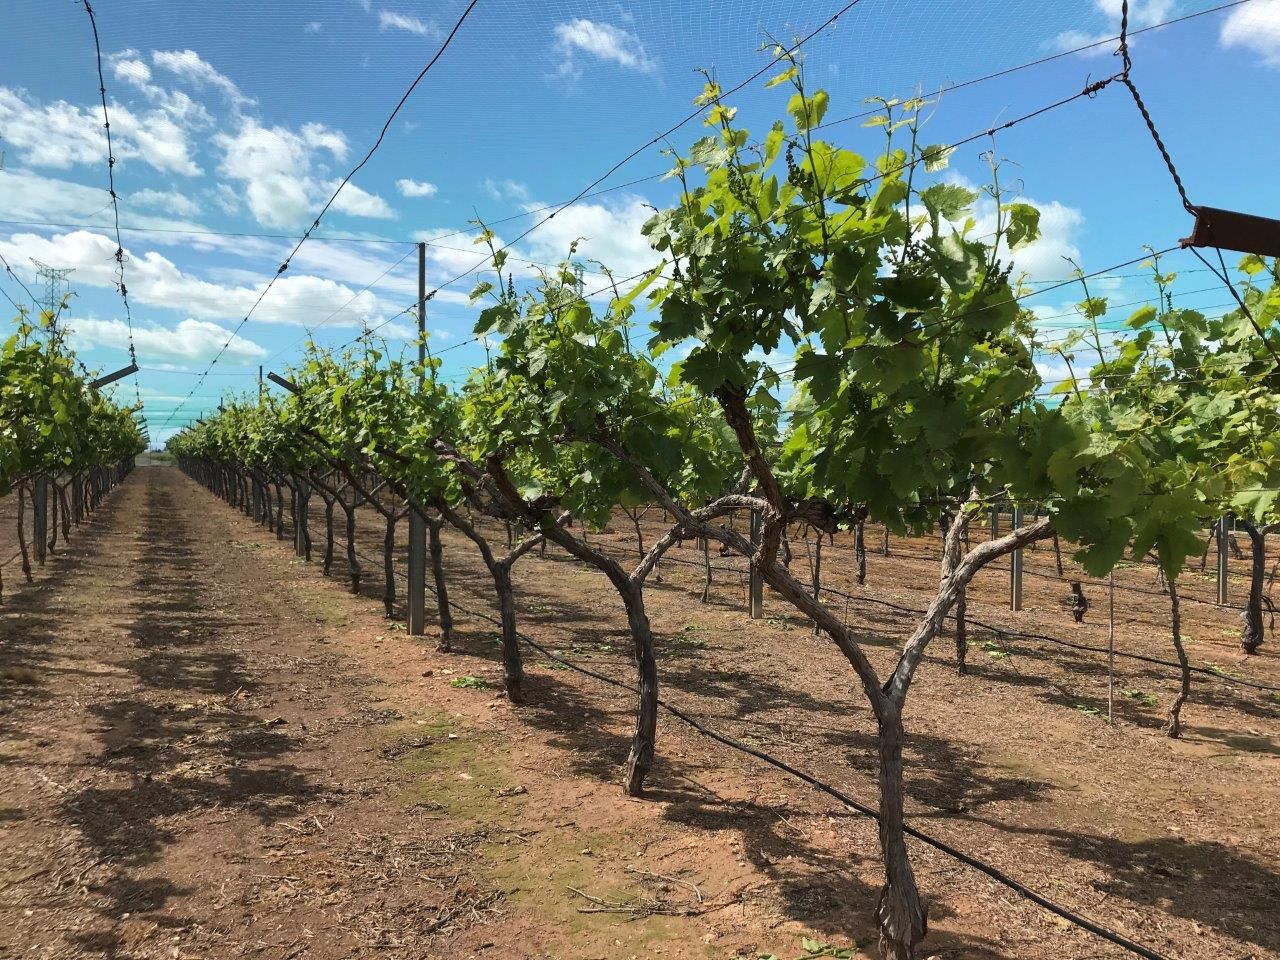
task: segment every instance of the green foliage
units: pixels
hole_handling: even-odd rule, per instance
[[[815,960],[815,958],[841,958],[841,960],[849,960],[856,956],[856,946],[844,947],[839,947],[803,935],[801,939],[801,946],[804,951],[796,960]],[[760,954],[758,960],[779,960],[776,954]]]
[[[1157,697],[1135,688],[1125,688],[1120,691],[1123,697],[1136,701],[1144,706],[1153,708],[1157,706],[1159,702]]]
[[[493,688],[493,685],[487,680],[473,676],[467,675],[468,676],[456,677],[450,683],[451,687],[463,689],[480,689],[485,690]]]
[[[583,269],[569,260],[556,269],[544,272],[532,289],[517,295],[509,278],[486,289],[491,302],[481,313],[476,332],[501,335],[501,346],[492,364],[475,372],[462,390],[460,447],[473,462],[499,462],[523,495],[568,509],[593,527],[603,527],[615,505],[631,506],[653,498],[637,467],[647,471],[675,496],[693,501],[720,493],[735,477],[732,441],[715,405],[687,390],[668,387],[654,357],[632,341],[631,322],[636,289],[626,294],[617,289],[599,312],[584,288]],[[624,463],[615,452],[623,449],[633,461]],[[501,278],[501,266],[495,255],[495,270]]]
[[[1003,251],[1032,243],[1042,228],[1037,209],[1001,192],[998,164],[981,192],[941,179],[951,148],[920,143],[922,100],[877,100],[883,112],[868,125],[884,136],[883,150],[865,157],[814,136],[830,104],[826,92],[807,90],[802,67],[786,57],[770,87],[787,89],[778,121],[756,142],[710,79],[698,97],[709,131],[672,162],[680,200],[650,217],[643,229],[660,261],[639,283],[625,288],[600,264],[607,286],[589,291],[573,246],[562,264],[519,284],[492,232],[482,229],[478,242],[490,248],[493,274],[475,286],[476,332],[497,349],[456,394],[436,382],[436,361],[419,366],[372,345],[339,354],[313,348],[293,375],[299,396],[231,404],[225,413],[175,439],[174,451],[292,472],[333,458],[375,469],[424,503],[475,501],[474,477],[464,479],[441,447],[456,448],[468,463],[506,480],[546,523],[561,509],[598,528],[616,507],[652,502],[655,489],[696,506],[733,488],[750,465],[757,484],[771,478],[787,502],[821,499],[845,522],[860,514],[898,531],[930,528],[945,514],[995,498],[1043,506],[1090,574],[1104,574],[1127,556],[1154,554],[1170,578],[1201,548],[1195,533],[1227,509],[1257,520],[1275,518],[1280,475],[1280,409],[1273,363],[1255,328],[1280,341],[1280,277],[1275,263],[1248,256],[1241,263],[1247,307],[1217,319],[1170,306],[1174,276],[1151,263],[1158,296],[1102,342],[1108,301],[1083,289],[1079,329],[1052,346],[1041,341]],[[1051,351],[1073,372],[1055,391],[1045,391],[1034,362]],[[0,432],[0,462],[11,476],[26,439]],[[60,410],[46,409],[38,420],[61,449]],[[637,311],[647,304],[651,336],[642,336]],[[975,224],[995,218],[995,232],[979,237]]]
[[[44,472],[83,471],[107,466],[141,452],[145,446],[133,418],[133,408],[120,407],[89,385],[76,368],[76,360],[52,330],[52,315],[44,314],[38,328],[24,315],[14,321],[14,331],[0,346],[0,493],[20,478]]]
[[[1076,558],[1093,574],[1106,573],[1126,551],[1139,558],[1153,549],[1166,576],[1176,577],[1187,559],[1203,550],[1198,532],[1227,511],[1262,523],[1276,517],[1275,500],[1280,483],[1280,395],[1274,366],[1264,344],[1240,309],[1213,320],[1193,309],[1173,308],[1171,290],[1176,275],[1163,273],[1154,257],[1151,264],[1156,303],[1137,309],[1104,346],[1097,323],[1108,307],[1105,300],[1086,296],[1079,309],[1090,327],[1055,348],[1071,369],[1083,371],[1061,386],[1064,429],[1045,468],[1066,500],[1056,512],[1060,533],[1088,545]],[[1274,335],[1276,317],[1266,304],[1280,301],[1276,266],[1247,256],[1240,266],[1246,277],[1244,296],[1256,320]],[[1072,477],[1106,482],[1092,490],[1072,484]]]

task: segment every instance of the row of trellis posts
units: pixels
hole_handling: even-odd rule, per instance
[[[30,480],[32,512],[32,543],[34,559],[42,565],[47,561],[50,532],[52,480],[47,474],[41,474]],[[85,491],[80,483],[71,483],[69,500],[70,520],[78,526],[86,516]],[[111,470],[98,472],[92,480],[96,486],[95,497],[99,497],[127,472],[127,467],[122,464]]]
[[[426,631],[426,574],[427,538],[425,522],[415,511],[409,511],[408,562],[408,580],[406,602],[406,624],[409,635],[420,636]],[[1228,515],[1219,521],[1215,529],[1217,604],[1228,605],[1228,568],[1230,535],[1235,525]],[[1024,557],[1022,549],[1012,553],[1009,571],[1009,609],[1015,612],[1023,610]],[[752,569],[749,573],[748,612],[751,619],[763,619],[764,585],[759,573]],[[1024,510],[1020,508],[1004,511],[994,507],[990,513],[992,539],[999,536],[1003,517],[1008,517],[1015,529],[1024,522]],[[306,532],[300,523],[295,531],[295,551],[299,557],[306,553]],[[758,539],[760,526],[758,513],[751,516],[751,532],[753,543]],[[260,492],[255,484],[253,491],[255,511],[261,513]],[[47,516],[47,507],[39,506],[36,516]],[[306,493],[300,489],[293,496],[305,499]],[[45,499],[36,503],[47,503],[47,493],[42,495]]]

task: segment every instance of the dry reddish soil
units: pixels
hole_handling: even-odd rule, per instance
[[[627,695],[530,652],[527,706],[501,699],[491,593],[474,547],[447,535],[446,564],[459,612],[457,654],[434,653],[435,637],[411,638],[381,616],[380,520],[362,515],[363,596],[346,593],[341,550],[331,580],[173,468],[138,469],[29,586],[12,583],[0,627],[0,957],[515,957],[599,958],[801,956],[803,935],[837,947],[866,946],[880,874],[874,824],[809,788],[664,716],[649,796],[627,801],[615,786],[627,750],[631,705]],[[1117,724],[1105,723],[1106,657],[973,630],[970,677],[956,677],[948,637],[923,667],[908,708],[908,786],[912,822],[1072,907],[1174,958],[1280,957],[1275,807],[1280,795],[1280,700],[1226,678],[1197,677],[1183,742],[1170,742],[1158,729],[1176,680],[1156,665],[1119,660]],[[769,596],[764,621],[744,617],[740,571],[719,557],[710,603],[700,604],[702,570],[670,562],[649,594],[665,697],[720,730],[874,802],[874,724],[835,648]],[[951,958],[1074,958],[1127,956],[941,854],[917,843],[911,849],[932,913],[927,955]],[[622,680],[631,676],[620,604],[599,575],[550,551],[516,566],[522,630],[568,659]],[[936,575],[936,543],[894,540],[889,558],[871,554],[867,587],[852,586],[846,542],[825,550],[823,582],[859,599],[833,598],[885,667],[912,621],[871,598],[920,608]],[[1086,624],[1070,623],[1058,579],[1029,577],[1026,612],[1002,609],[1005,573],[989,572],[971,593],[972,617],[1089,644],[1105,643],[1105,593],[1092,584]],[[1247,663],[1237,652],[1235,612],[1192,602],[1184,605],[1193,660],[1280,686],[1274,639]],[[1118,648],[1168,657],[1167,612],[1150,570],[1132,569],[1117,580],[1153,593],[1118,592]],[[599,538],[618,552],[635,549],[629,519]],[[1031,570],[1050,571],[1051,553],[1027,554]],[[701,562],[691,543],[673,559]]]

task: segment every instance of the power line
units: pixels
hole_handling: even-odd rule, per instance
[[[319,226],[322,218],[332,205],[341,191],[371,158],[383,141],[393,121],[419,84],[452,44],[463,24],[480,0],[471,0],[435,53],[410,84],[387,118],[377,138],[366,154],[342,180],[289,254],[277,269],[245,316],[241,319],[206,369],[206,373],[215,365],[250,318],[277,280],[288,268],[291,261],[301,247]],[[193,391],[203,382],[203,375]]]
[[[1122,41],[1123,35],[1119,34],[1087,43],[1062,51],[965,81],[940,88],[937,94],[944,95],[960,91],[992,80],[1002,78],[1032,68]],[[1231,9],[1253,1],[1249,0],[1233,0],[1226,3],[1154,24],[1140,29],[1127,32],[1128,38]],[[816,125],[813,129],[818,130],[875,115],[879,111],[874,109],[845,116]]]
[[[89,0],[81,0],[91,24],[95,48],[96,66],[99,82],[99,91],[103,114],[107,151],[108,189],[113,216],[116,245],[115,258],[117,266],[117,287],[123,302],[128,332],[128,350],[131,363],[136,366],[137,361],[131,312],[125,280],[125,266],[126,258],[121,237],[118,197],[115,189],[114,172],[116,161],[113,150],[100,42],[96,16]],[[136,403],[140,409],[142,404],[136,371],[133,376]]]
[[[572,198],[524,230],[512,240],[502,245],[498,251],[505,251],[578,202],[630,161],[652,147],[664,141],[672,134],[701,115],[711,104],[704,104],[686,115],[676,123],[633,150],[613,165]],[[793,55],[808,41],[838,21],[840,17],[857,5],[862,0],[849,0],[835,13],[804,37],[798,40],[789,48],[777,54],[764,66],[728,90],[718,95],[717,100],[741,90],[767,72],[782,60]],[[469,269],[439,285],[432,291],[432,295],[473,273],[489,261],[486,257]]]
[[[1022,63],[1014,66],[948,86],[940,92],[953,93],[979,85],[985,82],[1007,76],[1115,42],[1121,39],[1118,35],[1078,46],[1062,52]],[[499,218],[486,220],[486,225],[493,226],[549,211],[558,211],[573,203],[637,185],[662,179],[667,173],[663,171],[651,175],[581,195],[571,200],[549,204]],[[1168,20],[1134,31],[1130,31],[1129,36],[1135,36],[1224,11],[1254,1],[1250,0],[1233,0],[1231,2]],[[869,110],[815,125],[814,130],[820,130],[857,119],[862,119],[874,115],[879,110]],[[470,227],[436,237],[440,239],[471,233]],[[658,141],[654,140],[617,165],[622,166],[637,154]],[[729,91],[726,96],[743,87],[749,80]],[[607,178],[607,174],[597,180],[596,184]]]
[[[1116,79],[1118,74],[1108,78],[1088,84],[1081,91],[998,125],[989,126],[958,141],[922,152],[920,156],[866,178],[860,178],[840,188],[843,192],[854,186],[864,188],[914,165],[949,155],[957,148],[1007,130],[1083,98],[1091,98]],[[613,281],[609,284],[577,297],[583,301],[608,292],[616,287],[647,276],[658,270],[675,264],[679,256],[662,258],[651,268]],[[777,222],[781,218],[824,203],[832,198],[835,194],[824,194],[816,199],[796,206],[792,206],[752,226],[758,229]],[[414,308],[412,304],[343,345],[347,346],[377,331]],[[1038,295],[1077,282],[1080,278],[1070,278],[1026,295]],[[1138,264],[1149,258],[1151,254],[1124,262],[1102,273]],[[725,239],[729,241],[745,234],[745,228],[729,232]],[[1174,246],[1159,252],[1155,256],[1170,252],[1179,248]],[[1103,275],[1103,273],[1088,274],[1085,279]]]
[[[38,301],[20,277],[13,269],[2,253],[0,253],[0,261],[9,277],[15,281],[21,288],[31,302],[33,310],[38,305]],[[21,309],[16,303],[15,308]]]

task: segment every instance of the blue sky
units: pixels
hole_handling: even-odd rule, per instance
[[[716,3],[481,0],[456,41],[404,108],[378,154],[355,179],[190,401],[164,426],[335,185],[373,141],[388,112],[463,9],[459,0],[332,0],[182,4],[168,0],[97,0],[117,163],[116,173],[132,303],[142,392],[154,441],[216,404],[219,393],[251,388],[259,365],[281,370],[296,356],[310,324],[321,342],[339,344],[406,308],[416,296],[414,240],[429,240],[428,283],[434,287],[480,262],[468,222],[479,215],[509,239],[535,221],[529,210],[571,197],[626,154],[688,113],[704,66],[729,87],[764,65],[761,42],[805,35],[842,6],[841,2],[740,0]],[[9,21],[0,41],[0,250],[34,291],[32,258],[72,269],[72,340],[92,368],[115,369],[127,362],[123,315],[115,288],[103,138],[90,22],[78,4],[40,0]],[[998,136],[1005,178],[1042,209],[1045,240],[1018,255],[1018,267],[1040,283],[1066,276],[1065,254],[1093,271],[1175,243],[1191,226],[1140,119],[1122,87],[1114,86]],[[1280,216],[1274,173],[1280,58],[1280,0],[1251,0],[1234,8],[1141,35],[1133,42],[1134,72],[1196,202]],[[1115,33],[1119,0],[920,2],[864,0],[805,46],[810,81],[831,91],[830,119],[865,110],[864,97],[928,92]],[[669,186],[652,178],[576,204],[516,246],[517,257],[553,261],[581,236],[581,252],[629,275],[657,261],[637,232],[651,205],[669,200]],[[1072,94],[1117,66],[1106,46],[945,95],[929,124],[929,142],[952,142]],[[468,279],[443,288],[428,312],[435,350],[466,341],[472,325]],[[1184,252],[1167,263],[1187,270],[1177,286],[1188,304],[1219,310],[1230,296]],[[785,106],[785,93],[756,85],[734,98],[745,125],[762,131]],[[1136,0],[1133,23],[1148,26],[1216,5],[1210,0]],[[654,149],[631,161],[603,185],[612,187],[662,172],[667,165]],[[854,122],[829,127],[826,136],[870,153],[879,135]],[[1117,304],[1148,295],[1143,280],[1125,275],[1096,284]],[[984,176],[977,142],[954,156],[951,175],[979,183]],[[460,378],[484,353],[474,344],[449,351],[445,375]],[[1028,302],[1049,319],[1067,311],[1076,294],[1060,290]],[[0,275],[0,287],[17,301],[26,297],[13,279]],[[672,137],[686,147],[701,131],[691,123]],[[394,337],[410,335],[407,316],[383,328]]]

